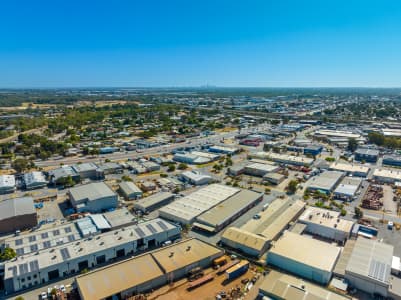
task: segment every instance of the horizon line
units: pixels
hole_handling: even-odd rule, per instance
[[[207,85],[205,86],[60,86],[48,87],[44,86],[28,87],[30,86],[22,87],[0,87],[0,90],[25,90],[23,89],[41,90],[48,89],[46,90],[57,89],[104,89],[108,88],[117,89],[401,89],[401,86],[388,86],[390,87],[382,86],[282,86],[284,87],[276,86],[221,86]]]

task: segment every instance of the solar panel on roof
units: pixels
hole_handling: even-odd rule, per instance
[[[135,232],[142,238],[146,236],[146,235],[141,228],[135,228]]]
[[[46,232],[41,234],[41,238],[44,239],[48,238],[48,233]]]
[[[46,250],[46,248],[50,248],[51,246],[51,242],[49,241],[45,241],[44,243],[43,241],[43,246]]]
[[[8,270],[14,275],[12,276],[17,276],[17,267],[15,266],[11,266],[13,267],[9,267]]]
[[[72,231],[70,227],[67,227],[63,230],[65,230],[65,233],[70,233]]]
[[[29,236],[28,240],[29,238],[29,242],[33,242],[36,241],[36,236]]]
[[[17,255],[20,256],[24,254],[24,248],[19,248],[15,250]]]
[[[15,245],[18,246],[23,244],[23,240],[22,239],[18,239],[16,240],[15,241]]]
[[[157,231],[152,224],[149,224],[145,226],[154,234],[158,232]]]
[[[24,264],[20,264],[19,267],[19,271],[20,275],[23,275],[29,272],[28,268],[28,264],[26,263],[22,263]]]
[[[75,240],[75,236],[73,235],[68,235],[67,237],[69,242],[71,242]]]
[[[68,250],[68,248],[63,248],[59,250],[61,251],[60,252],[64,261],[69,259],[70,258],[70,254]]]
[[[390,267],[390,266],[382,262],[376,261],[377,260],[372,260],[370,265],[369,267],[369,271],[368,276],[380,281],[385,282],[389,281],[388,280],[388,270]]]
[[[32,261],[28,264],[30,264],[30,270],[31,272],[35,272],[39,270],[39,267],[38,260],[33,260],[35,261]]]
[[[168,229],[167,225],[163,222],[162,221],[158,221],[156,222],[163,230],[167,230]]]
[[[36,244],[34,244],[30,246],[31,253],[32,252],[34,252],[38,250],[38,245]]]
[[[53,230],[53,235],[55,236],[60,235],[60,231],[57,229],[55,230]]]

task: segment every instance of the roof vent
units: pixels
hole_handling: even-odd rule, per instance
[[[173,257],[174,256],[174,252],[170,252],[170,253],[169,257]]]
[[[187,251],[189,251],[191,248],[191,246],[188,246],[186,250]]]

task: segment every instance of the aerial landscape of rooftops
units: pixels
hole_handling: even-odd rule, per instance
[[[401,74],[399,29],[401,25],[401,4],[397,1],[226,1],[23,1],[9,1],[1,5],[0,90],[0,299],[115,300],[290,300],[401,299]]]

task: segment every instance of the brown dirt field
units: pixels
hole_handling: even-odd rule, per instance
[[[215,275],[214,280],[211,281],[190,291],[187,290],[189,282],[185,279],[175,282],[173,286],[165,286],[149,295],[148,299],[156,300],[186,300],[190,299],[205,300],[212,300],[216,299],[216,295],[221,291],[225,291],[227,294],[227,298],[222,299],[240,299],[238,298],[233,298],[229,296],[230,290],[240,287],[241,292],[243,292],[245,285],[241,283],[241,280],[246,278],[250,279],[257,273],[251,267],[246,273],[225,285],[223,285],[225,278],[225,274],[217,275],[215,270],[211,269],[205,270],[205,275],[211,273]],[[261,276],[256,284],[263,279]],[[252,287],[250,292],[254,292]]]

